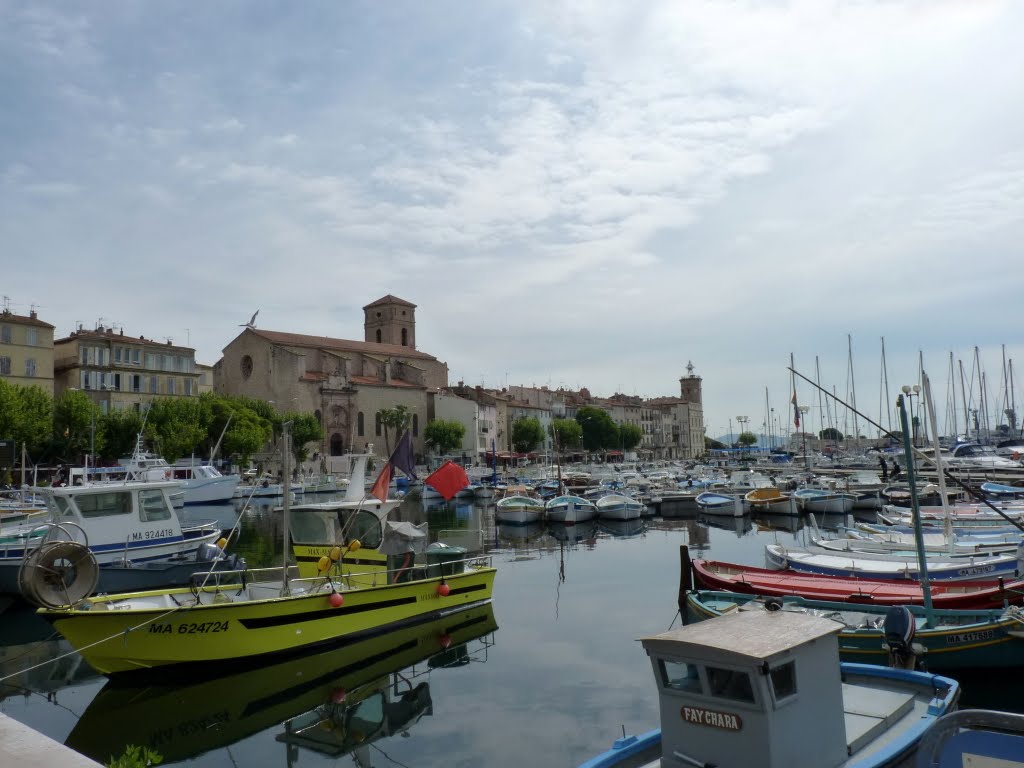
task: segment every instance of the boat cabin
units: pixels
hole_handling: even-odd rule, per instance
[[[650,658],[659,692],[663,765],[746,765],[753,754],[759,756],[758,765],[767,768],[831,768],[842,765],[861,743],[872,738],[885,722],[865,715],[860,732],[848,733],[836,636],[843,625],[815,616],[762,611],[732,614],[641,639]]]

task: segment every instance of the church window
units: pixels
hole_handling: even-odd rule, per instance
[[[382,432],[382,421],[380,412],[378,412],[375,417],[375,432],[376,436],[381,436]]]
[[[376,332],[376,342],[381,344],[382,340],[382,333],[381,329],[377,329]]]
[[[413,414],[412,419],[412,432],[414,437],[418,436],[418,414]]]
[[[359,437],[364,437],[364,416],[363,412],[358,412],[357,421],[357,432]]]
[[[401,331],[401,346],[407,346],[407,329],[403,328]]]

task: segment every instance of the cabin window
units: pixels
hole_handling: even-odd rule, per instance
[[[697,694],[702,694],[702,689],[699,674],[699,668],[691,664],[662,660],[661,665],[661,673],[663,686],[674,690]]]
[[[67,499],[61,496],[53,495],[51,498],[57,510],[58,517],[64,517],[73,518],[74,514],[71,506]]]
[[[339,520],[348,543],[357,538],[363,547],[377,549],[381,544],[381,524],[378,518],[372,513],[362,511],[354,512],[354,521],[351,513],[342,510],[339,514]]]
[[[132,514],[131,491],[119,491],[102,493],[78,495],[75,501],[81,514],[85,518],[94,518],[110,516]]]
[[[149,522],[170,519],[171,513],[164,499],[162,491],[156,490],[139,491],[140,517],[143,522]]]
[[[772,669],[769,674],[774,698],[777,703],[796,694],[797,688],[795,670],[795,662],[792,661]]]
[[[706,672],[710,694],[714,696],[737,701],[754,703],[755,699],[749,673],[745,672],[707,666]]]

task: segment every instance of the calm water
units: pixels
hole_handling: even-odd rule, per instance
[[[635,638],[666,629],[676,621],[680,544],[689,544],[694,555],[761,565],[765,542],[804,544],[806,532],[792,521],[702,521],[693,517],[649,519],[643,526],[620,530],[596,524],[557,528],[494,526],[493,507],[457,504],[426,508],[410,499],[400,508],[400,519],[429,523],[432,535],[466,543],[482,540],[498,568],[492,608],[350,647],[227,676],[190,680],[175,686],[111,686],[75,654],[0,683],[0,711],[103,762],[122,753],[126,744],[153,746],[168,764],[182,762],[205,766],[310,766],[573,766],[603,749],[623,730],[636,733],[657,726],[657,705],[648,661]],[[31,611],[15,607],[0,615],[0,676],[6,676],[69,651]],[[243,516],[239,548],[252,565],[278,563],[280,522],[269,507],[256,507]],[[992,672],[961,677],[965,704],[1024,711],[1024,698]],[[193,517],[218,519],[227,528],[235,522],[237,509],[227,506],[187,510]]]

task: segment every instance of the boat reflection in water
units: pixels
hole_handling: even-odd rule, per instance
[[[128,685],[110,680],[91,703],[65,741],[66,745],[100,762],[123,753],[128,745],[142,745],[161,754],[163,764],[186,760],[218,748],[227,747],[252,734],[284,724],[284,731],[276,739],[338,757],[409,727],[432,709],[427,674],[434,669],[485,660],[497,628],[492,605],[488,603],[419,625],[240,673],[183,684]],[[426,659],[425,669],[406,669]],[[480,639],[472,652],[467,644]]]

